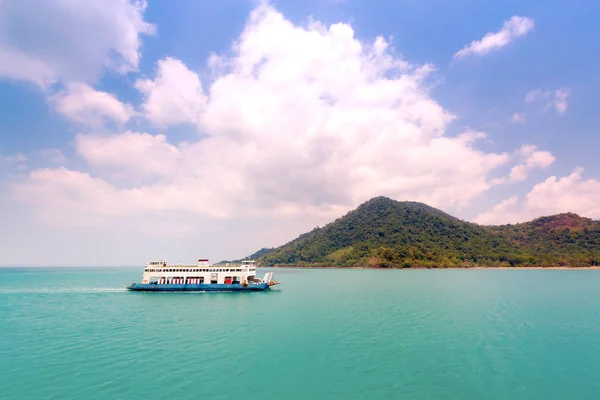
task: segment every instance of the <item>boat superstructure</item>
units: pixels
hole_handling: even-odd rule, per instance
[[[199,259],[196,265],[183,265],[179,264],[169,265],[165,260],[151,261],[145,266],[141,283],[133,283],[126,289],[141,291],[257,291],[266,290],[279,282],[273,281],[273,273],[268,271],[262,279],[256,278],[256,264],[254,260],[245,260],[238,264],[210,265],[209,259]]]

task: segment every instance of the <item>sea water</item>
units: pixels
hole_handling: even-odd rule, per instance
[[[283,283],[267,293],[153,293],[127,292],[124,286],[141,278],[141,268],[0,268],[0,400],[51,399],[387,399],[600,399],[600,270],[366,270],[275,269],[275,278]]]

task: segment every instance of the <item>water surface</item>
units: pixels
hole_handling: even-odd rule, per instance
[[[489,399],[585,399],[598,398],[600,369],[600,271],[542,270],[411,270],[405,271],[276,269],[275,278],[284,282],[269,293],[152,293],[126,292],[124,286],[141,278],[141,269],[3,268],[0,272],[0,394],[2,400],[47,399],[235,399]]]

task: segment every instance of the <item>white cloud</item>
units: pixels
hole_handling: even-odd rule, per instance
[[[525,159],[522,163],[517,165],[511,169],[509,177],[509,182],[520,182],[525,180],[528,176],[529,172],[536,168],[540,168],[544,169],[547,168],[555,162],[555,158],[549,151],[539,151],[535,145],[526,145],[521,147],[518,154]]]
[[[518,200],[518,196],[513,196],[509,198],[504,200],[500,203],[494,206],[490,212],[483,213],[479,215],[475,218],[475,222],[479,224],[488,225],[497,223],[497,221],[509,221],[519,217],[510,213],[510,208],[516,204]],[[500,220],[498,216],[502,216]]]
[[[106,68],[122,73],[137,69],[140,58],[141,35],[154,33],[154,26],[144,21],[143,14],[146,7],[146,1],[128,0],[84,0],[38,1],[34,3],[17,0],[4,0],[0,5],[0,77],[31,82],[43,86],[59,81],[76,81],[85,82],[94,81]]]
[[[506,46],[517,38],[526,34],[534,28],[534,21],[529,18],[517,16],[513,16],[509,20],[505,21],[501,30],[494,33],[488,33],[480,40],[472,42],[454,54],[454,58],[460,58],[475,54],[476,55],[485,55],[494,50],[496,50]]]
[[[556,111],[561,115],[565,113],[567,109],[568,104],[567,103],[567,99],[570,94],[570,90],[567,88],[562,88],[555,91],[554,101],[553,104]]]
[[[132,105],[121,103],[113,94],[97,91],[85,84],[81,83],[69,83],[64,90],[52,96],[50,100],[55,106],[57,111],[72,121],[83,124],[99,127],[108,121],[113,121],[119,124],[123,124],[129,120],[134,114]]]
[[[519,124],[524,123],[526,120],[525,115],[521,113],[515,113],[510,119],[512,123]]]
[[[37,201],[50,211],[43,215],[59,225],[100,225],[112,222],[104,218],[109,217],[125,218],[155,213],[155,215],[162,213],[169,215],[173,212],[185,211],[189,214],[204,215],[209,214],[216,217],[224,215],[219,203],[209,200],[203,202],[202,196],[211,196],[212,190],[203,182],[197,179],[186,186],[177,181],[126,189],[121,189],[103,179],[94,177],[89,174],[60,167],[56,169],[39,169],[31,172],[27,182],[14,184],[14,189],[19,199],[25,200],[33,196],[40,196]]]
[[[535,89],[526,94],[525,101],[525,102],[529,103],[541,98],[547,98],[551,96],[552,92],[548,90]]]
[[[159,126],[175,125],[184,123],[197,124],[206,106],[206,98],[203,92],[201,82],[197,74],[190,70],[179,60],[168,57],[158,62],[156,80],[140,79],[135,84],[136,88],[145,96],[145,101],[142,107],[144,115],[151,121]]]
[[[476,218],[477,222],[489,224],[500,224],[521,222],[543,216],[572,212],[582,216],[596,219],[600,219],[600,181],[593,179],[587,179],[582,178],[583,169],[578,168],[569,175],[561,178],[553,176],[538,184],[528,193],[523,202],[519,203],[513,198],[507,200],[494,207],[491,212],[482,214]]]
[[[528,103],[533,102],[539,100],[543,100],[546,104],[544,111],[546,111],[551,108],[554,108],[556,112],[560,115],[565,114],[568,106],[567,98],[569,97],[570,93],[570,88],[560,88],[554,91],[538,89],[533,90],[526,95],[525,100]]]
[[[178,173],[177,164],[182,158],[182,154],[178,148],[168,143],[164,135],[152,135],[145,133],[137,133],[128,131],[119,135],[88,135],[78,134],[75,139],[75,146],[78,153],[93,166],[103,169],[105,173],[118,177],[136,179],[151,176],[172,176]]]
[[[105,224],[113,218],[120,226],[133,217],[150,222],[171,217],[193,221],[199,218],[230,218],[235,220],[277,217],[303,227],[308,222],[326,222],[374,196],[385,195],[402,200],[419,200],[445,209],[465,207],[498,181],[490,179],[491,172],[510,161],[509,154],[478,151],[476,142],[486,137],[483,132],[467,132],[455,137],[445,133],[454,116],[429,96],[427,81],[434,67],[411,65],[390,51],[388,42],[380,37],[369,43],[358,41],[348,24],[296,26],[265,4],[256,8],[229,55],[219,55],[214,78],[203,92],[198,76],[174,58],[158,62],[156,79],[139,81],[136,85],[146,96],[143,109],[149,119],[158,124],[195,123],[204,136],[193,143],[171,143],[167,136],[127,131],[117,135],[78,135],[74,141],[77,152],[89,165],[82,171],[60,168],[35,170],[26,180],[13,185],[19,199],[32,204],[55,224],[95,222]]]

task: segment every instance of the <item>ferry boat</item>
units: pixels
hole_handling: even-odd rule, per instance
[[[145,267],[141,283],[133,283],[126,288],[135,291],[263,291],[280,282],[273,281],[273,272],[266,273],[262,279],[256,278],[256,265],[254,260],[245,260],[235,265],[210,265],[208,259],[200,259],[196,265],[170,265],[165,261],[150,261]]]

